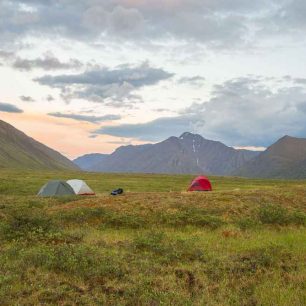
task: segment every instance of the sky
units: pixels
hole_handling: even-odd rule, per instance
[[[217,140],[234,147],[265,148],[284,135],[306,138],[306,0],[300,0],[142,0],[0,0],[0,118],[31,136],[71,158],[92,152],[110,153],[122,145],[152,143],[161,141],[171,136],[178,136],[187,131],[200,134],[207,139]]]

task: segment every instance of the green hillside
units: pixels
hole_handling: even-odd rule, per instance
[[[59,153],[34,140],[5,122],[0,120],[0,168],[35,169],[64,170],[77,170],[78,168],[68,159]]]
[[[57,172],[13,171],[1,170],[0,178],[0,305],[274,305],[305,305],[306,257],[306,181],[283,181],[212,177],[214,191],[205,193],[189,193],[185,191],[192,177],[185,175],[134,175]],[[63,179],[82,178],[98,193],[93,197],[83,197],[39,198],[34,195],[48,179]],[[124,196],[110,197],[109,192],[116,187],[122,187],[125,191]]]

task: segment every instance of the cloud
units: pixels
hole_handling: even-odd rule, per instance
[[[112,115],[112,114],[101,116],[93,116],[77,114],[71,114],[56,112],[54,113],[50,113],[47,115],[60,118],[66,118],[75,120],[79,121],[83,121],[92,123],[96,123],[112,121],[118,120],[122,119],[120,115]]]
[[[116,126],[104,126],[94,132],[120,137],[134,138],[149,141],[159,141],[167,137],[180,134],[186,131],[198,132],[207,138],[222,141],[231,146],[268,146],[277,139],[286,134],[298,137],[306,137],[306,86],[290,85],[270,88],[263,77],[248,77],[232,79],[215,86],[210,100],[200,103],[196,103],[181,111],[181,115],[174,117],[163,117],[143,124],[124,124]]]
[[[51,52],[47,52],[41,57],[36,58],[32,59],[24,58],[19,57],[15,52],[0,50],[0,58],[2,58],[4,63],[18,70],[23,71],[30,71],[36,69],[40,69],[48,71],[61,70],[77,69],[81,68],[85,66],[83,63],[76,59],[71,59],[65,62],[55,57]]]
[[[193,130],[193,117],[185,116],[180,116],[176,117],[170,117],[160,118],[146,123],[136,124],[123,124],[116,126],[105,126],[98,129],[93,132],[95,134],[104,134],[119,137],[134,138],[139,140],[150,141],[157,141],[162,140],[171,136],[180,134],[185,131]]]
[[[278,138],[288,133],[294,136],[306,136],[306,131],[302,123],[306,118],[299,110],[299,106],[306,104],[306,92],[305,87],[288,86],[272,89],[266,85],[266,80],[254,77],[246,77],[230,80],[215,87],[213,94],[213,98],[205,103],[194,104],[189,108],[184,111],[190,114],[193,114],[195,121],[198,122],[198,130],[213,139],[220,139],[232,145],[245,145],[266,146]]]
[[[16,106],[12,104],[0,102],[0,112],[15,113],[23,113],[23,110],[20,109]]]
[[[46,98],[47,101],[50,102],[54,101],[55,99],[52,95],[48,95]]]
[[[270,19],[265,20],[266,24],[266,29],[271,28],[275,31],[279,32],[279,34],[291,32],[297,32],[301,33],[306,30],[306,22],[305,18],[306,10],[306,4],[304,0],[292,0],[290,1],[282,1],[276,6],[277,8],[275,11],[270,13]]]
[[[109,141],[106,143],[111,144],[123,146],[131,145],[134,143],[131,140],[123,138],[119,138],[121,139],[110,141]]]
[[[0,51],[0,58],[7,60],[10,59],[14,57],[14,53],[12,52],[1,50]]]
[[[35,102],[35,99],[30,96],[20,96],[19,98],[24,102]]]
[[[158,113],[167,112],[171,112],[171,110],[167,108],[156,108],[158,109],[154,109],[152,110]]]
[[[67,62],[62,62],[51,53],[46,53],[43,57],[34,59],[25,59],[18,57],[15,58],[12,64],[13,67],[19,70],[24,71],[29,71],[35,69],[40,69],[48,71],[58,70],[77,69],[82,67],[83,65],[79,60],[75,59],[71,59]]]
[[[0,66],[3,66],[4,65],[14,57],[14,53],[13,52],[3,51],[5,50],[0,50]],[[0,37],[1,39],[1,35]]]
[[[183,77],[178,80],[178,84],[185,84],[190,85],[196,87],[201,87],[205,81],[205,78],[201,76],[193,76],[191,77]]]
[[[145,25],[145,21],[143,16],[140,11],[135,8],[127,8],[120,6],[115,6],[108,10],[107,8],[100,4],[91,7],[87,9],[82,17],[82,22],[85,27],[93,31],[98,33],[104,30],[106,32],[112,35],[125,36],[133,35],[134,36],[141,33]]]
[[[296,78],[292,80],[297,84],[299,84],[306,85],[306,78]]]
[[[88,137],[92,139],[94,139],[98,137],[100,135],[90,134]]]
[[[40,36],[52,38],[59,38],[63,37],[90,42],[101,40],[114,40],[119,42],[123,37],[125,41],[152,43],[156,42],[174,40],[184,42],[196,42],[208,47],[230,49],[238,45],[251,45],[257,32],[272,37],[276,32],[283,33],[298,32],[302,40],[306,24],[305,17],[306,9],[305,0],[273,0],[269,1],[261,0],[252,1],[238,0],[227,1],[223,0],[153,0],[145,1],[121,0],[98,1],[94,0],[78,1],[32,1],[18,0],[14,1],[2,0],[0,6],[0,38],[2,42],[20,41],[20,38],[32,36],[36,37]]]
[[[113,69],[106,67],[96,67],[79,74],[67,74],[54,76],[52,75],[47,75],[34,80],[40,84],[48,86],[52,88],[60,88],[62,96],[67,102],[73,99],[81,99],[99,102],[105,102],[105,99],[111,99],[107,101],[113,105],[119,102],[121,102],[115,106],[125,106],[126,103],[133,101],[137,102],[142,99],[133,93],[146,86],[150,86],[158,84],[161,81],[169,79],[174,75],[160,68],[154,68],[149,65],[149,63],[145,62],[138,66],[125,65],[121,65]]]

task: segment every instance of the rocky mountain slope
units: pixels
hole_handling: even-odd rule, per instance
[[[135,146],[124,146],[119,148],[113,153],[107,156],[103,156],[101,160],[96,163],[93,163],[84,170],[90,171],[113,172],[128,172],[151,173],[200,173],[220,175],[228,175],[240,167],[248,161],[258,155],[258,152],[243,150],[237,150],[216,141],[208,140],[199,135],[186,132],[179,137],[171,137],[164,141],[156,144],[150,144]],[[79,159],[74,162],[80,165]]]

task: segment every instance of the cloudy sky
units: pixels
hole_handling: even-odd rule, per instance
[[[238,147],[265,147],[286,134],[306,138],[306,0],[298,0],[78,0],[0,0],[0,117],[28,134],[72,158],[87,153],[96,152],[109,153],[120,145],[156,142],[173,135],[178,136],[186,131],[199,133],[206,138],[221,141],[228,145]]]

